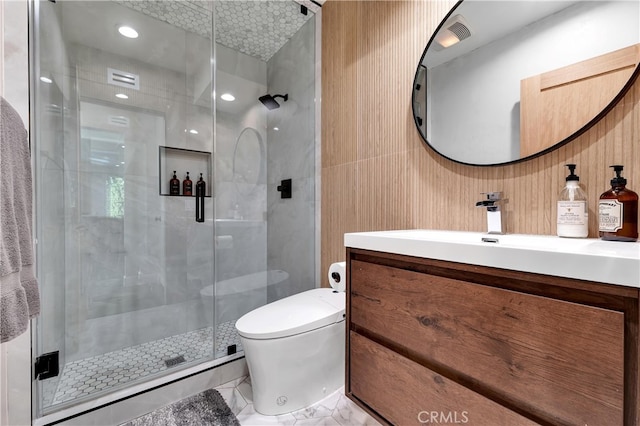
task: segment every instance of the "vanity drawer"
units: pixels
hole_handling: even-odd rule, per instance
[[[413,359],[483,395],[488,396],[506,406],[523,410],[536,418],[555,424],[623,425],[624,315],[619,312],[408,270],[352,259],[350,273],[350,327],[398,351],[410,354]]]
[[[371,407],[392,424],[401,426],[432,424],[502,425],[507,426],[534,425],[537,424],[406,358],[354,332],[350,332],[350,366],[351,376],[349,392]]]

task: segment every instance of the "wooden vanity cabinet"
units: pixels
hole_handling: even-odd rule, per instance
[[[587,425],[591,426],[638,425],[638,288],[607,284],[348,248],[347,253],[347,325],[346,395],[383,423],[401,426],[423,424],[516,425]]]

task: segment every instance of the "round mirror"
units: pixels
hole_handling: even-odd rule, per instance
[[[457,3],[440,24],[425,49],[415,74],[412,99],[415,123],[424,141],[439,154],[459,163],[482,166],[507,164],[538,156],[574,139],[602,118],[622,97],[631,86],[640,72],[640,0],[602,1],[574,1],[464,0]]]
[[[264,147],[262,138],[258,131],[250,127],[246,127],[241,131],[236,140],[233,161],[233,180],[238,191],[245,194],[249,193],[255,189],[256,185],[263,181],[264,171]]]

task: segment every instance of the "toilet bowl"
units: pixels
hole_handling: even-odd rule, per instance
[[[235,324],[243,346],[252,384],[254,409],[263,415],[279,415],[307,407],[339,389],[344,383],[345,343],[345,293],[328,288],[318,288],[287,297],[258,308],[241,317]]]
[[[274,288],[286,286],[289,280],[289,275],[286,271],[278,270],[270,270],[248,274],[220,281],[215,284],[215,293],[213,284],[204,287],[200,292],[200,296],[204,305],[205,313],[209,323],[213,324],[215,313],[215,320],[218,324],[237,319],[240,316],[267,303],[267,295],[270,287]]]

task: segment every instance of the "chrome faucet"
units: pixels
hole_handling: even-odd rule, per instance
[[[476,207],[485,207],[487,211],[487,218],[488,234],[505,234],[504,217],[501,206],[506,200],[502,199],[502,192],[488,192],[486,193],[482,193],[485,197],[484,199],[476,203]]]

